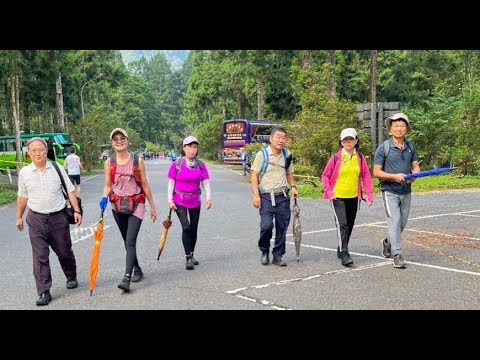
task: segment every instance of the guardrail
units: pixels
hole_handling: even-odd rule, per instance
[[[17,164],[15,171],[18,174],[20,170],[18,164],[20,164],[23,166],[28,165],[28,163],[12,161],[2,160],[0,160],[0,163]],[[0,166],[0,171],[5,171],[8,177],[10,183],[13,183],[11,171],[13,170],[9,168],[1,168]]]

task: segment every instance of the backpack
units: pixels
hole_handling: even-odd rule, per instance
[[[119,212],[126,214],[132,214],[135,210],[139,202],[140,203],[145,203],[145,195],[144,190],[142,186],[141,175],[139,165],[139,159],[137,154],[133,152],[133,174],[121,174],[124,175],[128,175],[134,178],[136,183],[140,188],[140,193],[130,196],[124,197],[114,194],[112,189],[110,194],[109,199],[113,206],[113,208]],[[110,158],[110,175],[111,185],[115,184],[115,178],[117,174],[116,152]]]
[[[361,162],[364,157],[362,153],[358,151],[356,151],[357,155],[359,159],[361,165]],[[332,155],[334,163],[334,168],[338,160],[337,156],[335,156],[335,154]]]
[[[204,165],[202,161],[198,159],[195,159],[195,166],[198,166],[200,170],[201,177],[200,184],[202,184],[203,178],[203,173]],[[176,167],[175,165],[176,175],[180,170],[181,162],[186,160],[182,157],[176,159]],[[179,191],[175,189],[174,188],[174,193],[178,193],[182,195],[180,196],[187,195],[192,195],[192,193],[187,193]],[[200,186],[196,193],[200,195],[201,193],[201,186]]]
[[[198,166],[201,172],[201,181],[203,181],[203,173],[204,165],[202,161],[198,159],[195,159],[195,166],[199,165]],[[177,174],[180,170],[182,160],[183,161],[185,161],[183,157],[181,157],[176,159],[176,167],[175,165],[176,172]]]
[[[268,148],[262,147],[261,151],[263,156],[263,162],[260,170],[260,174],[263,175],[267,170],[269,163],[269,155],[267,149]],[[285,170],[286,172],[290,165],[292,160],[292,156],[291,154],[287,156],[287,152],[286,148],[282,148],[282,153],[285,159]]]
[[[390,143],[389,139],[388,139],[383,142],[384,152],[384,164],[390,150]],[[411,144],[409,140],[405,139],[406,145],[410,150],[411,153],[412,151]]]

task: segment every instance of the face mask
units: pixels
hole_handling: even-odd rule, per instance
[[[195,157],[197,153],[197,149],[187,147],[185,148],[185,152],[187,156],[187,157],[191,158]]]

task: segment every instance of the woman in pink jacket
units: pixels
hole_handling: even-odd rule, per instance
[[[373,202],[373,185],[367,162],[365,158],[358,150],[358,137],[355,129],[351,128],[346,128],[341,132],[340,139],[340,144],[342,148],[330,158],[322,174],[322,183],[324,190],[324,197],[330,200],[334,215],[337,232],[338,245],[337,250],[337,257],[341,259],[342,266],[349,266],[353,263],[348,250],[348,245],[355,221],[359,203],[363,199],[362,192],[362,185],[367,195],[367,203],[370,207]]]

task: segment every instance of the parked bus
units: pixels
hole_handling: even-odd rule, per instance
[[[245,146],[253,142],[269,144],[269,138],[272,127],[280,125],[278,123],[274,123],[263,120],[233,119],[235,120],[225,120],[223,124],[223,162],[228,163],[241,163],[241,158],[242,152]]]
[[[37,133],[27,134],[23,133],[20,137],[21,149],[21,160],[24,164],[32,162],[28,155],[26,145],[29,140],[34,137],[39,137],[46,141],[48,148],[47,158],[60,164],[63,165],[65,159],[69,154],[69,148],[74,145],[77,151],[77,155],[80,154],[80,146],[77,144],[72,142],[68,133]],[[0,168],[15,168],[16,154],[16,143],[14,135],[7,135],[5,136],[0,136]]]

